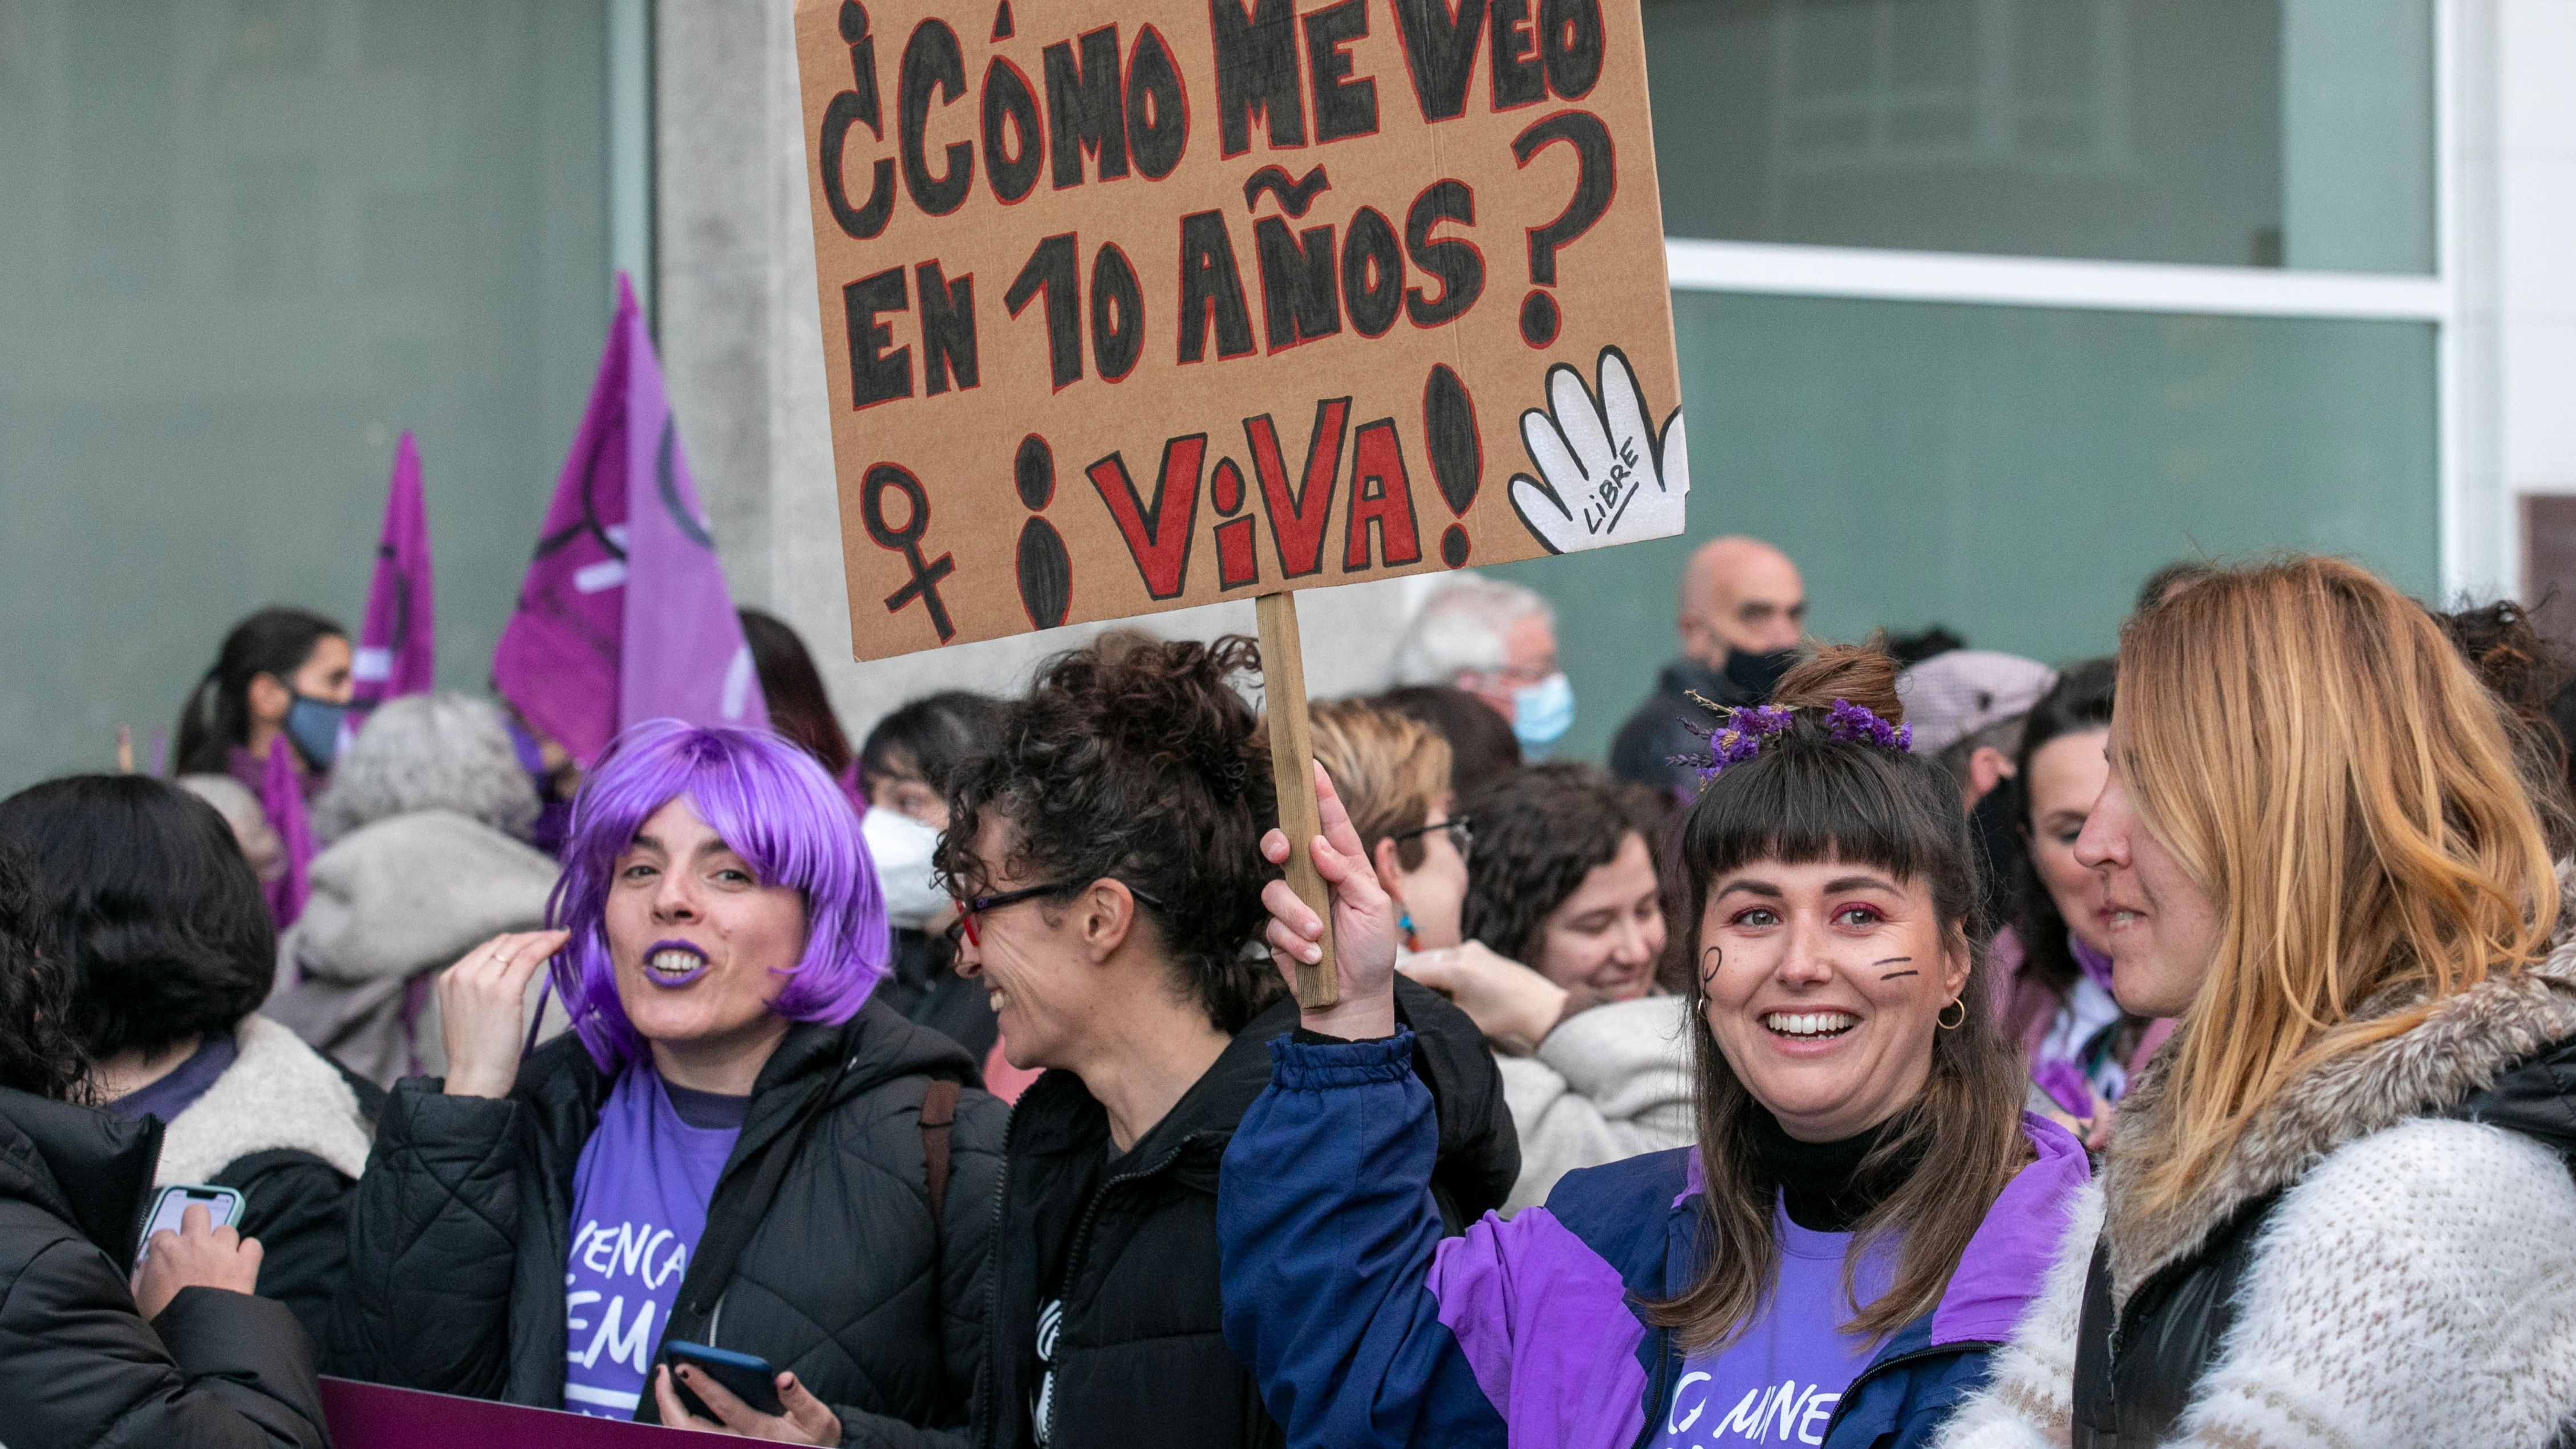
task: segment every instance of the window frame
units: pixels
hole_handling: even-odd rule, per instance
[[[2497,371],[2478,349],[2477,323],[2463,317],[2463,232],[2477,225],[2463,210],[2462,60],[2491,59],[2492,37],[2482,28],[2465,34],[2464,0],[2431,0],[2434,269],[2430,274],[2361,273],[2265,267],[2158,263],[1666,237],[1668,285],[1676,291],[2301,319],[2416,321],[2435,329],[2437,571],[2443,594],[2514,595],[2520,526],[2504,496],[2492,426],[2470,431],[2467,420],[2493,421]]]

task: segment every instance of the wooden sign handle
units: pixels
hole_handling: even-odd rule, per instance
[[[1284,874],[1290,887],[1323,921],[1321,960],[1298,965],[1294,991],[1302,1009],[1322,1009],[1338,1003],[1338,986],[1329,895],[1310,857],[1309,842],[1320,832],[1318,804],[1313,782],[1314,759],[1294,593],[1261,594],[1256,601],[1268,728],[1279,824],[1291,847]]]

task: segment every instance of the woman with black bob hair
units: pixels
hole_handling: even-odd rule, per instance
[[[184,774],[230,774],[257,794],[272,742],[282,734],[292,743],[294,761],[310,796],[334,762],[340,728],[352,695],[354,655],[345,629],[334,621],[304,609],[274,605],[245,618],[227,634],[215,662],[191,692],[179,718],[176,739],[177,772]]]
[[[141,1273],[133,1271],[161,1133],[157,1121],[115,1122],[88,1106],[87,1055],[69,1027],[74,979],[53,933],[52,909],[32,863],[14,846],[0,845],[0,1346],[0,1398],[14,1449],[72,1449],[107,1443],[164,1446],[321,1446],[326,1440],[311,1347],[285,1307],[251,1296],[262,1247],[230,1228],[214,1229],[203,1208],[190,1208],[179,1230],[156,1233]]]
[[[1276,816],[1265,738],[1232,680],[1260,667],[1253,641],[1233,636],[1208,644],[1115,633],[1045,664],[1027,698],[1007,707],[994,752],[973,758],[951,779],[939,864],[960,900],[958,970],[987,989],[1012,1066],[1045,1069],[1011,1115],[992,1263],[993,1293],[975,1415],[978,1446],[1139,1449],[1282,1444],[1282,1435],[1222,1337],[1217,1262],[1216,1167],[1236,1123],[1268,1078],[1267,1043],[1296,1024],[1270,970],[1246,950],[1260,928],[1266,868],[1255,847]],[[1469,1022],[1427,990],[1409,987],[1399,1003],[1421,1032],[1423,1070],[1442,1087],[1439,1182],[1459,1220],[1500,1202],[1517,1169],[1493,1068]]]
[[[154,1185],[208,1184],[239,1189],[245,1200],[239,1231],[264,1243],[257,1290],[286,1304],[318,1343],[346,1263],[344,1199],[365,1165],[379,1093],[309,1047],[286,1027],[257,1013],[275,978],[278,939],[255,876],[221,816],[204,801],[172,785],[137,775],[87,775],[45,782],[0,802],[0,839],[27,850],[54,896],[54,923],[75,977],[68,1027],[97,1064],[92,1078],[100,1105],[124,1122],[155,1118],[165,1124]]]
[[[1517,1446],[1686,1446],[1791,1437],[1840,1449],[1925,1443],[2031,1302],[2087,1170],[2079,1145],[2054,1125],[2021,1115],[2018,1072],[1977,991],[1982,938],[1973,850],[1953,792],[1930,761],[1911,755],[1886,655],[1831,649],[1784,677],[1770,705],[1735,709],[1721,723],[1679,846],[1696,941],[1690,1041],[1698,1092],[1698,1144],[1568,1174],[1543,1205],[1439,1243],[1428,1185],[1431,1099],[1409,1069],[1409,1041],[1390,1006],[1393,922],[1336,799],[1321,801],[1325,832],[1308,847],[1332,892],[1340,998],[1275,1050],[1273,1083],[1247,1114],[1223,1162],[1220,1215],[1228,1335],[1299,1442],[1352,1446],[1509,1441]],[[1267,936],[1280,969],[1313,957],[1322,922],[1283,887],[1271,888]]]

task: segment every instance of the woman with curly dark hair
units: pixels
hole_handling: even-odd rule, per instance
[[[88,1107],[88,1056],[69,1024],[74,1008],[74,972],[53,930],[53,907],[25,853],[0,843],[0,1346],[0,1402],[8,1405],[6,1438],[17,1449],[121,1443],[167,1446],[320,1446],[326,1442],[311,1346],[285,1306],[253,1296],[262,1247],[192,1207],[180,1231],[158,1233],[142,1272],[132,1271],[162,1130],[158,1121],[120,1122]]]
[[[1203,644],[1116,633],[1046,664],[1027,698],[1008,706],[995,748],[952,775],[938,864],[959,899],[958,970],[988,991],[1011,1065],[1046,1070],[1019,1101],[1008,1131],[975,1434],[978,1446],[1139,1449],[1282,1444],[1251,1378],[1223,1342],[1215,1222],[1216,1168],[1237,1122],[1269,1077],[1267,1044],[1297,1024],[1265,959],[1247,953],[1265,918],[1260,891],[1276,875],[1257,848],[1276,815],[1266,739],[1232,681],[1259,668],[1256,646],[1240,636]],[[1416,1062],[1442,1094],[1440,1189],[1453,1227],[1500,1203],[1516,1169],[1493,1067],[1471,1023],[1431,992],[1411,987],[1397,999],[1421,1042]]]

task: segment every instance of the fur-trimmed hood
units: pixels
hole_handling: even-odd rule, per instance
[[[154,1185],[209,1182],[233,1163],[258,1152],[285,1149],[306,1152],[352,1180],[362,1174],[373,1136],[355,1091],[332,1064],[280,1024],[256,1013],[244,1018],[236,1030],[237,1058],[203,1094],[166,1127]]]
[[[2297,1182],[2336,1149],[2414,1117],[2440,1113],[2492,1084],[2507,1068],[2576,1033],[2576,939],[2564,927],[2548,959],[2525,971],[2495,977],[2442,1001],[2412,1030],[2336,1058],[2285,1087],[2246,1127],[2230,1151],[2184,1204],[2166,1213],[2148,1214],[2138,1200],[2143,1170],[2136,1147],[2162,1107],[2174,1052],[2172,1045],[2159,1052],[2123,1100],[2104,1172],[2114,1303],[2122,1303],[2151,1273],[2197,1248],[2246,1204]],[[2421,1002],[2422,987],[2383,991],[2354,1015],[2363,1021],[2395,1014]]]

